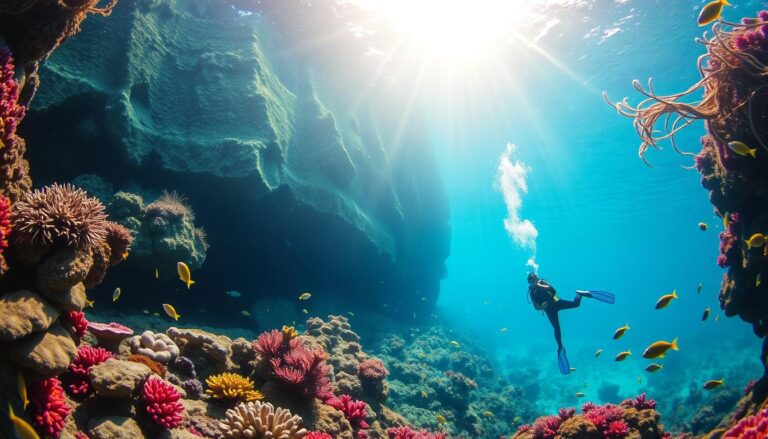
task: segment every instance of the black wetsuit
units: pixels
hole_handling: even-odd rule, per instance
[[[582,298],[581,294],[577,294],[573,301],[557,298],[555,289],[545,281],[541,280],[535,287],[529,287],[529,295],[536,309],[543,310],[547,316],[554,330],[554,335],[559,349],[563,349],[561,331],[558,312],[561,310],[575,308],[579,306]]]

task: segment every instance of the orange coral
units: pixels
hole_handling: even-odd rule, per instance
[[[216,399],[234,399],[246,401],[251,401],[263,399],[263,395],[259,391],[255,390],[253,381],[246,377],[235,373],[224,373],[212,376],[205,380],[208,387],[205,393]]]
[[[125,360],[143,364],[149,367],[152,372],[164,378],[165,378],[166,374],[166,367],[159,363],[144,355],[138,354],[134,354],[127,357]]]

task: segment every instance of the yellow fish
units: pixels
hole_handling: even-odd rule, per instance
[[[522,418],[519,416],[517,416],[513,419],[513,423],[518,424],[518,423],[522,422]]]
[[[251,316],[251,313],[250,312],[246,310],[242,310],[240,313],[244,316],[249,317]]]
[[[145,309],[142,310],[143,314],[148,315],[150,314],[149,310]]]
[[[745,143],[738,141],[733,141],[728,143],[729,149],[741,156],[750,156],[754,158],[756,157],[756,148],[749,148]]]
[[[191,285],[195,283],[191,278],[191,273],[189,267],[183,262],[177,262],[177,272],[181,281],[184,282],[188,289],[190,289]]]
[[[428,396],[429,396],[427,391],[423,390],[421,392],[421,396],[424,398],[428,398]]]
[[[181,317],[177,312],[173,306],[169,304],[162,304],[162,306],[166,314],[170,317],[177,321]]]
[[[160,314],[158,312],[154,312],[153,311],[152,316],[156,317],[160,317]]]
[[[597,349],[595,352],[594,356],[597,357],[599,357],[603,351],[603,349]]]
[[[652,373],[656,372],[662,369],[663,367],[664,366],[657,363],[650,363],[644,370],[651,373]]]
[[[493,412],[489,411],[484,411],[483,414],[486,417],[490,417],[488,418],[494,417],[494,416]]]
[[[699,222],[698,225],[701,231],[706,231],[708,227],[708,225],[707,224],[703,222]]]
[[[307,300],[311,298],[312,297],[311,293],[307,292],[303,292],[298,298],[300,300]]]
[[[700,13],[697,21],[699,26],[704,26],[711,23],[716,20],[720,18],[722,11],[723,6],[731,4],[726,0],[714,0],[703,7]]]
[[[39,436],[31,425],[23,419],[16,416],[10,403],[8,404],[9,414],[9,418],[13,425],[13,427],[17,437],[20,439],[40,439]]]
[[[699,283],[697,287],[697,293],[700,293],[702,289],[703,285],[702,283]]]
[[[121,293],[121,289],[122,288],[118,287],[113,291],[113,295],[112,297],[114,303],[120,297]]]
[[[626,351],[621,352],[615,357],[615,361],[622,361],[629,357],[631,355],[631,350],[628,350]]]
[[[677,344],[678,338],[675,338],[672,342],[658,341],[648,346],[644,352],[643,355],[644,358],[651,359],[664,358],[667,351],[671,349],[677,351],[679,346]]]
[[[706,390],[711,390],[721,386],[724,384],[724,379],[719,379],[721,380],[708,380],[702,387]]]
[[[129,252],[127,251],[121,254],[123,260],[127,259],[129,255]]]
[[[755,284],[756,287],[759,287],[761,283],[761,273],[758,273],[756,277]]]
[[[766,236],[761,233],[755,233],[745,242],[749,248],[758,248],[763,247],[766,243]]]
[[[23,408],[26,409],[29,403],[29,401],[27,393],[27,389],[25,381],[24,376],[21,372],[18,372],[17,377],[17,384],[19,395],[23,403]]]
[[[459,348],[461,346],[460,343],[454,340],[453,340],[451,341],[450,342],[451,346],[456,347],[454,348]]]
[[[618,328],[615,332],[613,336],[614,341],[615,340],[620,339],[625,333],[627,331],[630,329],[628,322],[625,326]]]
[[[586,395],[582,392],[577,392],[576,394],[575,392],[575,397],[580,398],[584,397]]]
[[[672,300],[678,298],[677,294],[676,293],[676,288],[672,293],[664,295],[658,299],[658,300],[655,306],[655,309],[659,310],[664,308],[668,306]]]
[[[729,221],[729,213],[727,212],[725,212],[723,216],[723,225],[724,229],[728,229],[730,224]]]
[[[310,312],[306,309],[302,309],[302,311],[304,314],[308,314]]]
[[[94,301],[86,298],[84,308],[89,308],[93,309],[94,305]]]
[[[159,272],[157,268],[155,270],[155,278],[158,279],[159,279]]]
[[[443,416],[439,414],[437,416],[436,414],[436,419],[439,424],[442,424],[447,423],[447,419]]]

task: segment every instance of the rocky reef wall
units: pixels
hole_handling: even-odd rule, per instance
[[[139,185],[156,193],[168,187],[186,195],[194,208],[198,222],[206,228],[211,246],[198,280],[225,279],[228,286],[258,296],[281,295],[311,288],[365,304],[391,303],[393,311],[426,311],[437,299],[450,239],[447,202],[422,119],[411,113],[407,127],[397,127],[398,117],[380,116],[380,108],[397,108],[397,101],[381,92],[367,93],[365,81],[338,83],[318,71],[307,53],[285,53],[264,15],[240,11],[220,1],[122,0],[109,20],[94,17],[41,67],[42,84],[20,132],[39,147],[28,153],[35,165],[32,177],[43,183],[95,172],[117,190]]]

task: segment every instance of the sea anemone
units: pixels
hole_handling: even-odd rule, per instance
[[[264,438],[301,439],[307,435],[307,431],[301,427],[302,419],[296,415],[291,415],[290,411],[282,408],[274,408],[270,403],[255,402],[244,402],[226,411],[225,420],[219,422],[222,433],[221,437],[235,439],[246,438],[253,439]]]
[[[109,261],[110,265],[116,265],[127,257],[130,250],[130,246],[133,240],[131,233],[127,228],[115,222],[107,221],[106,226],[106,242],[110,249],[110,256]]]
[[[183,420],[183,412],[184,408],[182,404],[179,400],[181,397],[180,393],[169,383],[155,376],[151,376],[144,384],[142,394],[142,399],[145,403],[145,409],[155,424],[167,429],[176,428]]]
[[[186,218],[193,222],[195,217],[186,197],[180,194],[176,190],[169,192],[166,189],[161,196],[146,207],[146,212],[148,216],[155,216],[168,217],[178,219]]]
[[[104,205],[96,198],[88,197],[86,192],[69,184],[61,185],[55,184],[29,193],[14,205],[12,216],[13,237],[16,245],[20,247],[30,247],[42,253],[55,248],[62,247],[88,251],[107,237],[107,224]]]
[[[263,395],[259,391],[255,390],[253,381],[246,377],[235,373],[222,373],[222,374],[211,376],[205,381],[208,388],[205,393],[215,399],[233,399],[245,401],[253,401],[263,399]]]
[[[149,367],[150,370],[161,377],[165,378],[166,374],[166,367],[160,363],[144,355],[138,354],[133,354],[126,357],[126,360],[129,361],[143,364]]]
[[[84,345],[79,347],[77,354],[75,358],[68,368],[65,376],[68,390],[74,395],[83,397],[89,395],[92,390],[90,382],[89,372],[93,366],[100,364],[110,358],[112,358],[112,353],[103,348]]]
[[[34,383],[30,386],[29,397],[32,417],[35,428],[42,436],[55,438],[59,437],[65,425],[65,421],[71,410],[71,408],[67,402],[61,383],[57,378],[49,378]]]

